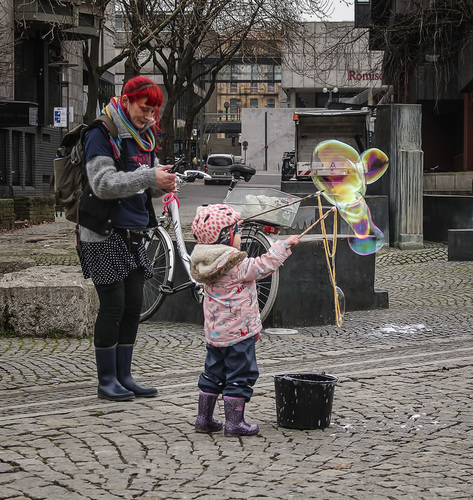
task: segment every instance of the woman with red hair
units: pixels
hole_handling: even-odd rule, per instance
[[[86,161],[86,171],[88,183],[81,198],[79,212],[79,231],[81,264],[84,277],[92,279],[99,297],[100,305],[94,328],[94,341],[98,378],[98,397],[118,401],[128,400],[137,397],[151,397],[157,394],[156,388],[140,386],[131,375],[132,356],[141,312],[144,281],[152,276],[153,270],[144,245],[146,229],[157,224],[150,192],[159,189],[161,194],[176,191],[175,174],[168,173],[169,166],[159,166],[154,153],[159,149],[156,142],[158,114],[163,101],[161,92],[157,84],[147,77],[139,76],[129,80],[125,85],[121,97],[113,97],[102,113],[112,120],[118,131],[117,140],[113,138],[105,122],[96,122],[88,129],[83,141]]]

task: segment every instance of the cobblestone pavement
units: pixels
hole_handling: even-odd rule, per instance
[[[256,385],[254,397],[247,407],[247,420],[261,425],[259,437],[225,438],[221,432],[210,435],[193,432],[197,403],[197,378],[206,352],[201,325],[149,323],[141,324],[134,363],[136,379],[158,386],[159,397],[123,403],[107,402],[97,399],[93,348],[89,339],[0,338],[0,499],[264,499],[473,499],[473,479],[471,468],[473,437],[472,385],[473,346],[470,339],[473,310],[473,262],[448,262],[446,246],[430,244],[418,251],[385,250],[377,256],[376,288],[389,291],[390,309],[346,313],[342,327],[328,326],[302,328],[294,335],[264,334],[257,348],[261,376]],[[323,430],[293,430],[277,426],[274,387],[274,374],[316,372],[322,371],[338,376],[330,427]]]

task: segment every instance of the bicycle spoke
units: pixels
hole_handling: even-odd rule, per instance
[[[269,314],[274,304],[276,298],[279,282],[279,271],[277,270],[270,275],[256,282],[259,306],[261,317],[261,321],[264,321]],[[256,227],[252,225],[243,228],[242,237],[242,250],[246,251],[249,257],[257,257],[268,251],[271,245],[269,238]]]
[[[172,279],[173,268],[170,264],[174,257],[172,253],[175,249],[167,238],[158,230],[153,234],[153,238],[149,243],[147,251],[153,266],[154,273],[153,277],[145,282],[143,294],[143,302],[141,312],[140,321],[144,321],[154,315],[159,308],[165,297],[161,289],[161,285],[167,285]]]

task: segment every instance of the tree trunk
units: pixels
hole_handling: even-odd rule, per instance
[[[162,115],[160,118],[162,129],[162,140],[160,145],[162,149],[159,154],[161,162],[166,162],[174,160],[174,147],[175,133],[173,119],[173,112],[174,104],[168,100],[166,105],[163,110]]]
[[[88,98],[86,111],[83,118],[84,123],[89,124],[93,122],[97,115],[97,105],[99,93],[99,86],[100,76],[98,71],[99,49],[99,38],[94,38],[90,40],[90,51],[86,58],[88,73]]]

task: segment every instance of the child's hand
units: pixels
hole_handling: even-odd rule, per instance
[[[293,246],[297,245],[300,241],[300,236],[296,235],[291,235],[285,240],[286,242],[289,246]]]

